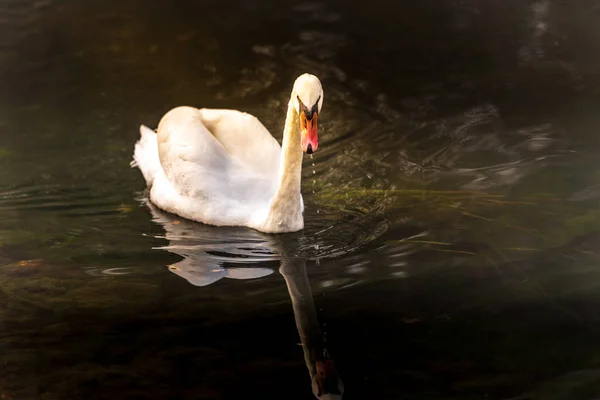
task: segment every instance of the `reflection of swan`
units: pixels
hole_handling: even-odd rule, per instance
[[[142,125],[140,129],[141,137],[135,146],[133,166],[139,167],[149,188],[149,198],[157,207],[188,219],[219,226],[246,226],[270,233],[299,231],[304,227],[302,212],[304,208],[300,190],[302,150],[310,154],[318,148],[317,119],[324,99],[320,81],[314,75],[304,74],[296,79],[289,102],[281,148],[259,120],[248,114],[233,110],[198,109],[190,107],[177,107],[165,114],[158,125],[157,133]]]
[[[182,261],[169,266],[169,270],[189,281],[193,285],[206,286],[224,277],[239,279],[259,278],[270,274],[274,271],[269,268],[229,267],[225,268],[223,264],[262,262],[280,260],[280,272],[285,279],[292,302],[296,323],[304,350],[305,361],[309,371],[315,396],[322,400],[341,399],[343,391],[343,384],[325,347],[322,333],[319,325],[303,258],[289,257],[293,253],[288,247],[290,242],[269,237],[253,230],[237,228],[218,228],[187,221],[163,212],[149,202],[146,202],[153,215],[153,220],[164,227],[169,245],[161,248],[184,257]]]
[[[292,302],[297,328],[299,332],[303,348],[305,360],[311,378],[313,392],[318,399],[341,399],[344,389],[343,384],[327,351],[317,317],[304,260],[296,258],[288,258],[284,257],[281,263],[280,272],[285,279]]]
[[[166,232],[165,238],[170,241],[169,245],[160,248],[184,257],[183,260],[169,266],[169,270],[196,286],[207,286],[225,277],[236,279],[247,279],[263,277],[274,272],[269,268],[251,268],[247,267],[239,268],[234,267],[224,268],[223,261],[244,263],[274,260],[274,255],[270,249],[264,237],[257,232],[252,230],[235,228],[218,228],[191,222],[163,212],[149,202],[146,202],[152,213],[154,221],[162,225]],[[212,253],[217,251],[222,254],[226,253],[228,257]]]

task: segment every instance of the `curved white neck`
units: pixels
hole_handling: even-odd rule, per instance
[[[301,200],[301,173],[303,154],[301,143],[299,128],[299,117],[290,99],[288,107],[283,136],[282,143],[279,178],[277,190],[271,202],[265,226],[270,232],[291,232],[299,230],[303,228],[303,222]]]

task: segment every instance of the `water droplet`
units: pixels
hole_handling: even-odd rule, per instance
[[[311,171],[313,172],[313,175],[317,173],[316,172],[315,170]]]
[[[317,210],[317,214],[320,214],[320,210]],[[313,191],[313,193],[314,193],[314,192]]]
[[[319,250],[319,245],[317,244],[315,244],[314,248],[315,246],[315,250]]]
[[[310,158],[313,159],[313,154],[310,154]]]

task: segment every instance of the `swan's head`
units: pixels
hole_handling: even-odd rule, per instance
[[[318,149],[318,140],[317,121],[323,102],[323,91],[320,80],[315,76],[307,73],[298,77],[295,82],[293,87],[291,100],[300,119],[301,139],[301,145],[304,152],[311,154]]]

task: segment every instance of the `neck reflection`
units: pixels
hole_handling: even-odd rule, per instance
[[[284,278],[292,301],[296,325],[301,339],[305,361],[311,379],[313,392],[318,399],[341,399],[343,392],[343,384],[338,374],[333,361],[329,356],[317,316],[312,293],[304,259],[294,258],[288,258],[284,256],[281,261],[280,272]]]

